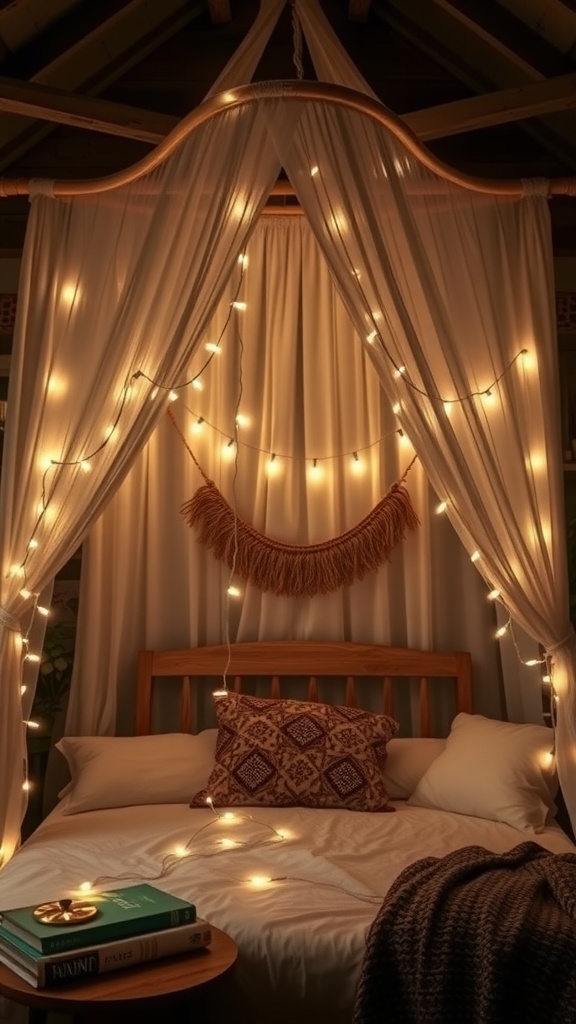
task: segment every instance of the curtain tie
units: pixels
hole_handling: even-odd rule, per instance
[[[29,183],[29,193],[30,199],[35,195],[43,195],[51,198],[55,198],[54,187],[55,183],[54,179],[32,178]]]
[[[0,626],[16,632],[20,632],[20,623],[13,615],[0,605]]]
[[[558,650],[571,642],[575,638],[576,634],[573,626],[572,625],[569,631],[562,639],[547,647],[545,652],[547,657],[552,657]]]
[[[538,177],[536,178],[532,178],[522,179],[523,197],[534,196],[547,196],[549,191],[549,180],[542,177]]]

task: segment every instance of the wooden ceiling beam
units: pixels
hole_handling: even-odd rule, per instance
[[[481,95],[497,90],[518,88],[533,83],[544,82],[548,76],[530,63],[526,57],[512,51],[509,45],[496,38],[490,26],[482,24],[482,13],[487,5],[480,5],[474,0],[411,0],[409,5],[402,0],[373,0],[373,11],[384,21],[429,55],[475,93]],[[570,170],[576,168],[576,135],[570,113],[562,111],[548,115],[536,122],[531,121],[524,127],[534,138]],[[573,71],[573,64],[568,70],[562,56],[557,54],[557,75]],[[471,5],[479,19],[477,23],[470,15]]]
[[[177,117],[100,99],[65,92],[36,84],[0,77],[0,111],[136,140],[156,145],[179,123]],[[402,118],[422,141],[430,140],[541,115],[556,110],[576,108],[576,73],[515,88],[503,90],[406,114]]]
[[[414,112],[403,116],[404,120],[421,140],[425,141],[547,114],[553,111],[576,109],[576,72],[555,78],[486,94]]]
[[[135,0],[100,24],[71,48],[62,52],[33,77],[32,81],[39,86],[48,85],[58,87],[62,83],[70,93],[84,87],[94,95],[103,90],[184,26],[206,11],[205,3],[194,3],[187,0],[165,0],[160,4],[149,5],[145,0]],[[15,115],[0,117],[0,169],[4,169],[29,150],[50,131],[45,122],[31,124]],[[110,61],[110,54],[114,54],[114,60]]]
[[[85,129],[142,141],[156,145],[177,125],[179,118],[172,116],[95,98],[62,91],[33,83],[23,83],[18,80],[0,77],[0,111],[21,115],[26,117],[68,125]]]
[[[214,24],[222,24],[231,21],[232,16],[230,4],[229,0],[208,0],[208,6],[211,22]]]

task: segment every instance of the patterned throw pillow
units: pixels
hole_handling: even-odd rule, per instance
[[[215,698],[218,723],[216,762],[206,787],[194,796],[190,806],[203,806],[210,796],[215,806],[246,805],[330,807],[369,811],[390,810],[383,774],[387,742],[398,729],[398,723],[389,717],[347,707],[282,699],[261,698],[230,693]]]

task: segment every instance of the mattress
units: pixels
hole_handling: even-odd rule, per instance
[[[235,970],[214,993],[212,1009],[217,1024],[289,1024],[328,1020],[333,1024],[349,1024],[367,932],[391,884],[405,866],[424,856],[441,856],[465,845],[478,845],[501,853],[531,838],[555,853],[575,852],[575,847],[554,822],[536,836],[495,821],[413,806],[397,800],[392,814],[304,808],[236,808],[230,816],[179,804],[144,805],[64,815],[60,804],[0,873],[0,909],[75,895],[86,880],[103,889],[145,881],[195,902],[199,914],[230,934],[238,942],[239,956]],[[3,1005],[3,1020],[17,1019],[16,1009]]]

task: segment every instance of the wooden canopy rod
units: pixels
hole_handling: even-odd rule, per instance
[[[54,196],[93,195],[103,193],[138,180],[158,166],[198,127],[224,112],[267,99],[294,99],[332,104],[361,113],[388,129],[420,163],[441,178],[476,193],[506,196],[523,195],[525,191],[524,179],[491,179],[463,174],[434,157],[402,120],[369,96],[346,87],[322,82],[294,80],[268,82],[243,85],[217,94],[204,101],[180,122],[172,132],[150,153],[130,167],[102,178],[57,180],[51,183]],[[0,182],[0,196],[29,195],[34,179],[16,179],[2,178]],[[548,180],[548,195],[576,195],[576,176]]]

